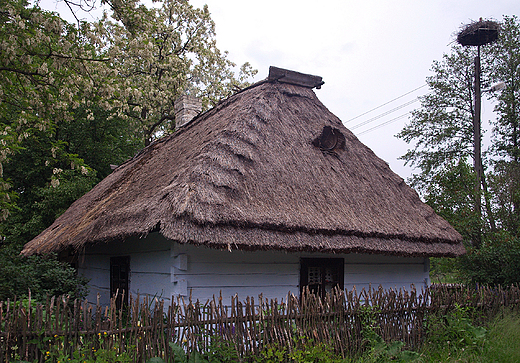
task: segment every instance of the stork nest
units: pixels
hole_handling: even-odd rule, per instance
[[[457,37],[457,42],[463,46],[478,46],[488,44],[494,41],[498,38],[500,27],[499,23],[489,20],[482,20],[474,22],[463,27],[459,33]]]

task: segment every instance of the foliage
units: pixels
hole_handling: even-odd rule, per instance
[[[468,188],[468,186],[474,185],[474,179],[473,168],[465,160],[458,160],[444,165],[431,177],[430,182],[426,183],[423,190],[425,202],[431,206],[439,215],[449,221],[452,226],[462,235],[465,241],[471,241],[476,239],[481,227],[478,215],[475,211],[474,206],[474,188]]]
[[[430,258],[430,278],[433,283],[444,283],[449,284],[454,283],[458,283],[461,281],[461,277],[459,275],[459,264],[457,259],[451,258],[444,258]]]
[[[331,346],[323,342],[319,343],[314,342],[314,340],[303,337],[293,338],[293,347],[290,351],[284,347],[277,345],[268,345],[256,356],[252,357],[255,362],[275,363],[290,362],[331,362],[329,363],[346,361],[338,355]]]
[[[443,260],[433,267],[451,267],[451,277],[460,276],[468,281],[483,283],[511,283],[520,281],[520,275],[512,272],[517,266],[514,260],[520,247],[520,122],[520,24],[517,16],[503,16],[499,38],[495,43],[481,47],[483,96],[495,102],[496,118],[488,121],[492,128],[491,143],[484,151],[482,160],[484,175],[479,184],[483,192],[476,193],[476,177],[473,166],[474,66],[476,47],[463,47],[454,43],[449,54],[444,54],[442,60],[433,62],[432,69],[433,75],[426,79],[431,91],[420,98],[421,106],[412,113],[411,120],[397,136],[414,145],[402,158],[409,164],[418,168],[420,172],[410,180],[426,202],[460,232],[468,249],[468,255],[454,263]],[[489,92],[489,85],[504,81],[505,87],[501,92]],[[475,207],[477,198],[482,198],[482,214]]]
[[[520,316],[517,311],[516,313],[506,309],[501,315],[497,316],[495,320],[488,326],[487,342],[480,354],[481,361],[507,362],[511,362],[511,363],[520,361]]]
[[[520,241],[506,234],[501,239],[485,245],[478,250],[474,250],[460,258],[461,272],[467,281],[474,283],[493,286],[498,285],[507,286],[520,281]]]
[[[475,327],[471,321],[469,312],[459,306],[456,311],[446,317],[440,316],[433,317],[428,321],[430,330],[425,343],[419,351],[421,362],[517,362],[520,358],[520,317],[517,312],[505,310],[484,327]]]
[[[209,363],[228,362],[235,362],[239,360],[239,356],[236,349],[230,342],[225,340],[218,336],[212,336],[210,345],[207,352],[204,354],[204,358],[206,358]]]
[[[386,343],[378,333],[378,326],[376,316],[379,308],[371,306],[361,306],[359,314],[362,326],[363,344],[364,351],[362,355],[359,359],[359,362],[386,362],[392,360],[396,360],[404,362],[410,362],[416,360],[419,355],[415,352],[404,350],[404,342],[397,341]]]
[[[98,90],[90,75],[95,74],[87,68],[91,65],[95,68],[100,64],[107,63],[107,59],[93,49],[87,36],[74,26],[65,22],[57,15],[40,9],[37,5],[31,6],[24,0],[10,0],[2,2],[0,10],[0,51],[2,55],[0,59],[0,135],[1,141],[0,162],[2,166],[21,148],[20,143],[33,135],[45,133],[54,133],[56,125],[73,120],[73,111],[86,99],[93,99]],[[11,174],[6,173],[3,177],[0,190],[0,196],[5,200],[11,199],[14,193],[9,191]],[[5,205],[3,214],[4,220],[15,205]],[[49,151],[56,151],[60,144],[49,145]]]
[[[114,65],[114,87],[120,90],[113,94],[121,106],[121,110],[135,125],[136,131],[142,132],[146,142],[150,142],[154,137],[175,128],[174,100],[183,93],[188,93],[202,98],[205,107],[228,95],[235,88],[243,87],[248,77],[257,73],[246,63],[241,68],[237,79],[232,69],[236,65],[227,58],[227,52],[223,53],[217,48],[215,38],[215,26],[206,5],[201,10],[194,7],[185,0],[164,0],[160,6],[148,8],[134,0],[114,0],[108,2],[113,12],[112,17],[105,15],[92,29],[101,43],[107,45],[107,53]]]
[[[68,352],[63,337],[55,336],[52,338],[48,338],[46,347],[41,350],[44,360],[44,362],[53,362],[90,363],[117,363],[129,363],[134,362],[134,355],[132,351],[120,351],[118,346],[116,345],[110,349],[98,348],[96,341],[86,341],[81,347],[70,354]],[[102,341],[104,337],[100,332],[98,340]]]
[[[85,286],[88,281],[83,276],[78,276],[76,270],[66,263],[58,261],[55,255],[43,256],[33,256],[26,258],[15,255],[13,258],[11,248],[2,248],[0,251],[0,274],[2,278],[0,281],[0,300],[4,300],[15,297],[20,298],[27,296],[30,290],[34,299],[43,301],[47,295],[53,296],[64,295],[69,295],[73,298],[84,298],[87,292]]]
[[[47,227],[76,200],[112,171],[111,165],[119,165],[132,156],[147,143],[175,129],[174,99],[184,93],[201,96],[206,107],[233,91],[248,84],[247,79],[256,72],[246,62],[235,76],[234,65],[216,46],[214,26],[207,8],[197,9],[184,0],[166,0],[149,8],[133,0],[106,0],[111,12],[95,22],[78,21],[77,25],[68,23],[59,16],[25,0],[5,0],[0,5],[0,136],[0,298],[26,295],[28,286],[32,284],[33,294],[42,295],[51,290],[67,292],[73,282],[67,266],[59,262],[55,256],[27,259],[19,256],[22,246]],[[33,272],[40,270],[44,266],[57,273],[55,282],[65,279],[69,282],[51,289],[43,279]],[[10,279],[16,268],[27,269],[27,277],[35,278],[15,286]],[[82,278],[76,278],[75,285],[83,283]]]
[[[472,155],[472,122],[473,108],[472,104],[473,94],[472,87],[474,50],[466,48],[454,45],[452,49],[452,53],[443,55],[442,61],[434,61],[432,67],[433,76],[428,77],[426,81],[432,91],[421,97],[421,107],[413,111],[411,121],[397,136],[409,143],[414,142],[414,147],[408,151],[402,158],[406,163],[419,169],[421,173],[413,177],[413,184],[421,191],[431,183],[434,176],[449,165],[468,158]]]
[[[397,136],[414,145],[402,158],[409,164],[418,168],[420,172],[412,178],[412,182],[426,201],[461,233],[468,245],[480,245],[481,230],[485,236],[495,234],[498,229],[504,229],[515,236],[519,234],[520,207],[518,162],[520,134],[518,128],[519,107],[518,102],[520,78],[520,41],[518,36],[520,29],[517,17],[504,16],[498,41],[490,45],[481,47],[482,81],[484,90],[492,83],[502,81],[507,85],[501,93],[485,92],[485,96],[497,102],[496,106],[497,118],[489,121],[493,127],[491,146],[483,153],[483,165],[485,174],[481,182],[484,211],[481,219],[474,206],[476,197],[475,188],[476,178],[473,168],[473,139],[474,91],[473,87],[475,47],[463,47],[454,43],[449,54],[444,54],[441,61],[434,61],[432,68],[433,75],[426,79],[431,92],[421,97],[421,106],[412,113],[411,120]]]
[[[428,343],[437,347],[446,349],[454,352],[462,349],[466,350],[471,349],[480,349],[483,345],[487,330],[483,327],[475,327],[471,319],[471,309],[456,304],[455,309],[451,310],[445,315],[429,315],[427,325]]]

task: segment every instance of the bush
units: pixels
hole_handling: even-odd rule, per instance
[[[506,286],[520,282],[520,240],[504,236],[498,240],[488,243],[479,249],[468,250],[468,253],[460,258],[460,269],[462,274],[469,282],[474,283],[490,285],[499,285]]]
[[[445,361],[453,359],[458,359],[462,355],[475,354],[479,355],[486,341],[487,330],[483,327],[475,327],[471,319],[470,308],[457,306],[446,315],[438,314],[433,314],[428,317],[426,328],[427,328],[427,336],[426,341],[423,347],[423,351],[430,357],[431,361]]]
[[[40,256],[23,257],[19,255],[19,250],[10,246],[6,246],[0,249],[0,301],[4,301],[8,299],[27,297],[30,289],[33,300],[34,299],[42,301],[48,296],[69,295],[72,299],[85,297],[87,293],[86,285],[88,281],[85,277],[77,275],[77,271],[68,264],[64,262],[58,261],[56,255],[52,254],[44,257]]]

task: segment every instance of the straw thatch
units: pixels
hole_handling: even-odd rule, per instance
[[[174,133],[151,144],[131,160],[122,165],[76,202],[47,229],[24,247],[23,254],[45,253],[70,248],[77,250],[90,243],[108,242],[157,231],[171,240],[223,249],[307,251],[318,251],[336,253],[360,252],[420,256],[456,256],[464,253],[460,235],[428,206],[421,202],[417,194],[379,158],[356,138],[317,98],[312,89],[274,80],[261,82],[227,99]]]

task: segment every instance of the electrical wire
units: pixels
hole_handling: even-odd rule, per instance
[[[423,85],[408,92],[385,103],[378,106],[355,117],[343,122],[345,124],[365,115],[380,108],[393,102],[399,99],[416,91],[422,88],[427,86],[427,84],[423,84]]]
[[[362,122],[349,128],[351,130],[352,130],[365,125],[374,121],[380,118],[388,115],[403,108],[412,104],[420,100],[419,99],[418,97],[414,99],[394,108],[372,118]]]
[[[407,112],[407,113],[401,115],[397,117],[382,123],[375,126],[369,129],[363,131],[357,134],[357,136],[363,135],[364,134],[375,130],[392,123],[397,121],[411,114],[411,112]]]

